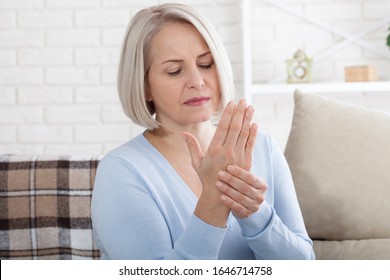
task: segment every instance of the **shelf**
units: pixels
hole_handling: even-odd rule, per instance
[[[252,21],[251,17],[253,8],[251,0],[242,0],[242,30],[243,52],[242,60],[243,62],[243,85],[242,89],[244,97],[251,103],[253,96],[261,94],[263,95],[270,94],[292,94],[296,89],[300,89],[302,92],[324,94],[329,93],[380,93],[382,92],[390,94],[390,81],[349,83],[340,82],[332,83],[284,84],[276,84],[271,82],[276,81],[283,81],[284,74],[279,77],[275,77],[269,83],[261,84],[254,84],[252,77],[252,52]],[[390,15],[387,15],[383,18],[370,24],[366,27],[361,29],[358,33],[352,34],[339,30],[333,26],[295,8],[291,5],[284,4],[285,1],[264,0],[264,2],[293,16],[312,24],[317,27],[340,37],[343,40],[339,42],[334,42],[334,45],[327,48],[312,58],[317,61],[325,59],[341,49],[351,44],[357,44],[364,48],[381,56],[385,59],[390,59],[390,55],[388,51],[367,44],[364,40],[367,35],[388,24]]]
[[[353,93],[354,92],[358,93],[367,92],[388,92],[390,95],[390,81],[385,81],[381,82],[355,82],[323,83],[292,84],[253,84],[250,89],[251,95],[266,94],[292,94],[297,88],[303,92],[312,93],[328,93],[337,92],[344,93],[349,92]]]

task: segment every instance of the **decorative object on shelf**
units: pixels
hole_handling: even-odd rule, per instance
[[[359,66],[355,66],[345,67],[345,81],[348,82],[363,82],[378,81],[377,68],[371,65],[363,65]]]
[[[307,56],[305,52],[301,49],[298,49],[295,53],[292,59],[288,59],[287,61],[288,79],[287,83],[307,83],[311,82],[312,78],[312,59]]]
[[[387,42],[386,42],[388,47],[390,48],[390,25],[388,29],[389,33],[387,37]]]

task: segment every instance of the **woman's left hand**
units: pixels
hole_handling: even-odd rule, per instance
[[[226,170],[222,170],[218,172],[219,181],[216,182],[217,189],[222,192],[221,199],[224,204],[231,209],[234,216],[238,218],[246,218],[257,211],[265,198],[265,193],[267,189],[267,186],[265,181],[257,177],[248,171],[236,165],[229,165]]]

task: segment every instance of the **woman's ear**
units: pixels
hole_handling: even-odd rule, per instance
[[[148,93],[150,92],[145,92],[145,98],[147,102],[152,102],[153,100],[151,94]]]

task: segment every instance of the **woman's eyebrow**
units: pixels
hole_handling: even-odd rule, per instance
[[[162,62],[161,64],[170,63],[180,63],[184,61],[181,59],[169,59],[167,60]],[[211,51],[207,51],[207,52],[200,54],[197,58],[197,59],[202,58],[206,56],[211,54]]]
[[[198,58],[201,58],[206,56],[210,54],[211,56],[211,51],[208,51],[198,56]]]
[[[170,59],[168,60],[167,60],[161,63],[161,64],[170,63],[170,62],[175,63],[179,63],[183,61],[184,60],[178,59]]]

